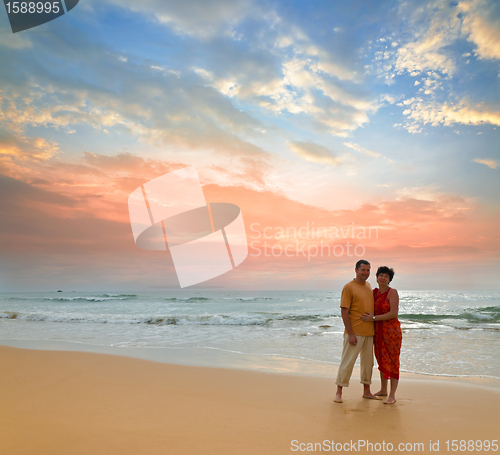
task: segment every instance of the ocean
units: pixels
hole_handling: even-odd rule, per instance
[[[79,349],[92,351],[97,347],[105,347],[119,352],[120,348],[128,348],[139,354],[148,348],[181,349],[183,353],[192,352],[207,358],[216,351],[229,354],[236,360],[240,355],[266,359],[267,369],[283,371],[283,365],[304,361],[336,367],[340,360],[343,331],[343,324],[340,315],[340,291],[244,291],[184,289],[128,292],[44,292],[0,293],[0,345],[26,341],[32,346],[50,341],[78,344]],[[500,291],[399,291],[400,299],[399,316],[403,332],[403,343],[401,355],[401,371],[433,376],[489,377],[500,378]]]

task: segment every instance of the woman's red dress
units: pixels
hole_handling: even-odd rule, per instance
[[[400,353],[402,341],[402,333],[399,320],[397,318],[381,321],[375,321],[374,349],[379,369],[383,374],[386,379],[392,378],[399,379],[400,357]],[[390,288],[382,294],[377,287],[374,289],[375,315],[381,315],[390,312],[390,305],[388,295]]]

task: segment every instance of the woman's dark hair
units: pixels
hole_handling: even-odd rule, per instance
[[[395,274],[394,270],[391,268],[386,267],[388,266],[383,266],[379,267],[376,273],[377,278],[380,274],[385,274],[389,275],[389,282],[391,282],[392,281]]]

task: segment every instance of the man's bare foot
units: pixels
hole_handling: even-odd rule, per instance
[[[379,400],[376,396],[371,393],[364,393],[363,396],[363,398],[370,399]]]
[[[396,401],[395,397],[389,397],[385,402],[384,400],[384,404],[394,404]]]
[[[381,391],[379,391],[373,394],[376,396],[385,396],[389,395],[387,393],[387,391],[379,390]]]
[[[335,399],[334,397],[334,402],[337,403],[343,403],[342,396],[341,394],[336,394]]]

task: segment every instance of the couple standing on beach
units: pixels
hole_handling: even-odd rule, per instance
[[[343,387],[348,387],[349,382],[356,359],[360,354],[361,372],[361,382],[364,388],[363,398],[378,400],[377,396],[388,396],[384,404],[392,404],[396,402],[395,394],[399,379],[399,360],[402,338],[402,334],[398,317],[399,296],[396,290],[389,287],[394,275],[394,271],[386,266],[379,267],[376,274],[379,287],[372,290],[371,285],[366,281],[370,275],[370,263],[365,260],[361,260],[356,263],[355,272],[357,277],[343,287],[341,298],[341,314],[345,329],[341,362],[336,380],[337,390],[334,401],[342,404],[342,393]],[[381,390],[372,395],[370,388],[373,365],[373,349],[375,349],[375,354],[380,372]],[[388,395],[388,380],[390,380],[390,391]]]

